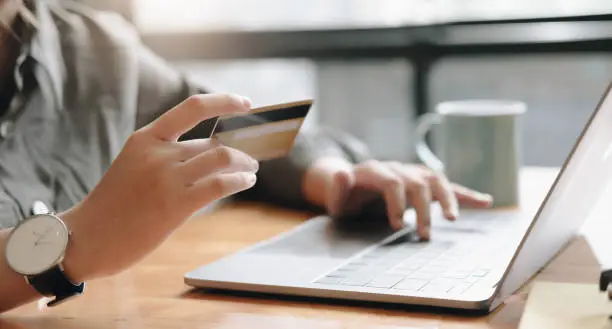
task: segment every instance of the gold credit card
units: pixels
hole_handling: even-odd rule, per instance
[[[224,116],[219,117],[211,137],[216,138],[224,145],[243,151],[259,161],[275,159],[288,155],[292,148],[296,137],[312,105],[312,99],[266,106],[254,109],[247,114]]]

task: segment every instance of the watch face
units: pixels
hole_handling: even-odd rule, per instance
[[[10,267],[17,272],[23,275],[31,275],[40,273],[45,271],[56,265],[61,261],[68,243],[68,230],[62,221],[55,217],[50,215],[39,215],[31,218],[22,223],[14,229],[9,238],[6,247],[6,259]]]

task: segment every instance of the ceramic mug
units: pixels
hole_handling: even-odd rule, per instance
[[[493,207],[510,207],[519,205],[519,175],[522,154],[521,139],[521,119],[527,108],[523,102],[510,100],[461,100],[439,103],[434,113],[427,113],[419,118],[416,129],[416,154],[420,161],[433,170],[445,173],[450,181],[492,195],[494,199]],[[437,129],[433,130],[433,138],[437,155],[429,148],[425,137],[435,124]]]

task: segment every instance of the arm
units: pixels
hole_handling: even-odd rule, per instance
[[[415,207],[422,236],[428,236],[429,216],[429,206],[432,200],[440,202],[447,218],[456,219],[458,197],[480,206],[490,204],[489,198],[450,184],[442,173],[435,173],[423,167],[395,162],[363,161],[371,158],[367,153],[367,149],[356,139],[339,131],[320,129],[310,132],[304,132],[296,142],[292,153],[286,158],[261,162],[258,177],[258,184],[240,196],[296,208],[321,208],[332,214],[343,213],[345,204],[357,209],[377,210],[381,208],[395,227],[401,227],[403,213],[410,204]],[[138,90],[137,128],[142,127],[163,114],[166,110],[192,95],[206,92],[203,88],[192,83],[168,64],[136,40],[134,47],[138,66],[139,78],[137,82]],[[183,135],[182,140],[196,139],[193,144],[208,137],[217,118],[211,118]],[[376,205],[349,198],[354,190],[366,190],[375,196]]]
[[[257,162],[244,153],[228,148],[224,148],[209,140],[200,140],[188,143],[179,142],[177,138],[204,120],[227,114],[246,113],[250,105],[244,99],[227,95],[198,95],[187,99],[152,122],[132,134],[117,157],[96,186],[83,200],[67,211],[59,215],[71,233],[68,246],[62,264],[68,277],[75,282],[81,282],[118,273],[132,266],[156,248],[197,211],[216,201],[252,187],[256,180]],[[0,313],[19,306],[39,297],[38,293],[26,285],[25,280],[7,266],[3,253],[10,230],[0,231]]]
[[[229,196],[251,186],[253,165],[245,155],[226,156],[233,151],[209,145],[209,141],[201,140],[188,144],[182,144],[168,139],[158,140],[162,118],[166,115],[165,126],[179,130],[184,139],[206,137],[216,116],[244,110],[224,97],[188,97],[206,91],[192,83],[144,47],[138,46],[137,56],[139,77],[138,90],[138,109],[135,128],[139,130],[126,142],[121,153],[96,187],[81,203],[64,213],[60,214],[73,233],[69,247],[63,264],[67,274],[73,281],[78,282],[111,275],[127,268],[139,260],[163,241],[177,227],[194,212],[215,200]],[[5,245],[11,229],[0,231],[0,313],[28,303],[41,297],[21,276],[9,268],[4,256]],[[298,173],[295,177],[300,177],[310,161],[291,161],[297,157],[292,156],[288,159],[262,164],[264,172],[270,172],[271,168],[281,168]],[[272,190],[279,191],[274,179],[267,173],[260,186]],[[176,122],[188,123],[199,121],[186,129],[176,126]],[[228,170],[224,175],[208,171],[216,168]],[[175,159],[172,154],[184,154],[188,159]],[[277,193],[271,197],[272,203],[283,196]],[[152,188],[150,182],[156,178],[159,188]],[[151,209],[150,203],[165,206]],[[306,145],[310,139],[306,139],[296,145]],[[185,179],[186,187],[179,184],[182,180],[176,177]],[[305,158],[312,159],[312,154],[306,152]],[[115,242],[111,245],[107,244],[110,238]],[[298,190],[296,199],[302,200]],[[135,231],[142,232],[134,237]],[[174,197],[183,194],[182,199]]]

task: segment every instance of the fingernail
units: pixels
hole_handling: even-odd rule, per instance
[[[428,226],[424,227],[422,227],[419,236],[420,234],[421,239],[426,240],[430,240],[430,227]]]
[[[459,206],[456,205],[452,206],[451,211],[451,215],[453,219],[455,219],[459,216],[459,212],[458,207]]]
[[[394,221],[395,225],[394,224],[396,230],[397,228],[398,230],[404,228],[404,224],[403,215],[404,214],[397,216]]]
[[[247,176],[248,174],[247,178],[250,185],[254,185],[257,179],[257,176],[253,173],[248,173]]]
[[[242,101],[243,105],[247,108],[250,109],[252,104],[251,100],[249,98],[242,96],[239,97],[243,100]]]
[[[258,171],[259,169],[259,164],[257,160],[253,159],[251,159],[251,164],[252,168],[254,171]]]
[[[493,205],[494,199],[492,195],[488,194],[484,194],[482,197],[482,201],[487,204],[485,205],[488,207],[489,207]]]
[[[480,197],[482,200],[489,201],[489,202],[492,201],[493,198],[492,195],[488,194],[481,194]]]

